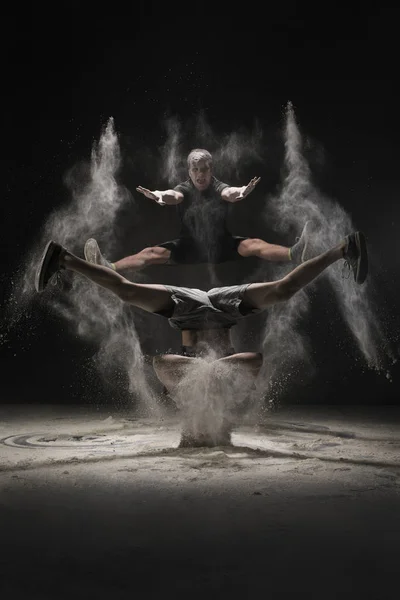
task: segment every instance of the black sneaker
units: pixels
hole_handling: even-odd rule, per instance
[[[310,240],[310,234],[312,222],[309,219],[304,226],[300,237],[296,239],[296,243],[292,246],[290,250],[290,254],[291,258],[294,263],[299,264],[307,260],[307,253]]]
[[[113,264],[106,259],[102,254],[96,240],[91,238],[86,241],[84,248],[84,255],[87,262],[98,265],[104,266],[110,269],[115,270]]]
[[[46,287],[48,283],[60,270],[66,268],[60,264],[60,257],[67,251],[61,245],[51,240],[46,246],[35,277],[35,288],[37,292],[42,292]]]
[[[355,282],[361,285],[365,280],[368,273],[368,256],[366,243],[364,234],[358,231],[345,237],[346,242],[346,246],[343,253],[343,256],[348,267],[353,271]]]

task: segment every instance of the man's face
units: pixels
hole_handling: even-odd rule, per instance
[[[205,160],[201,159],[192,161],[189,170],[189,176],[194,185],[199,191],[203,191],[207,189],[211,182],[212,178],[212,170],[210,164]]]

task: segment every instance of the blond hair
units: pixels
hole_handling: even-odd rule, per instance
[[[201,160],[202,160],[206,161],[209,165],[211,168],[212,164],[212,156],[208,150],[197,148],[193,150],[192,149],[187,158],[187,163],[188,169],[190,169],[193,162],[197,162]]]

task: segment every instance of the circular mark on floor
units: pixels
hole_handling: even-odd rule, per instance
[[[151,435],[143,435],[126,436],[99,434],[85,434],[82,435],[30,433],[32,434],[17,435],[9,436],[0,440],[0,444],[8,446],[23,448],[72,448],[91,449],[123,447],[127,447],[143,443],[147,443],[154,440],[155,436]]]

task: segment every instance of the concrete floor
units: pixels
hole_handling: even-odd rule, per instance
[[[289,407],[271,414],[262,424],[237,427],[232,436],[233,447],[201,448],[179,448],[180,424],[174,417],[154,421],[136,418],[127,412],[86,407],[14,405],[0,406],[1,558],[0,591],[32,599],[95,598],[159,598],[163,595],[178,598],[249,598],[259,593],[274,600],[295,597],[313,599],[392,599],[397,598],[400,566],[400,407]]]

